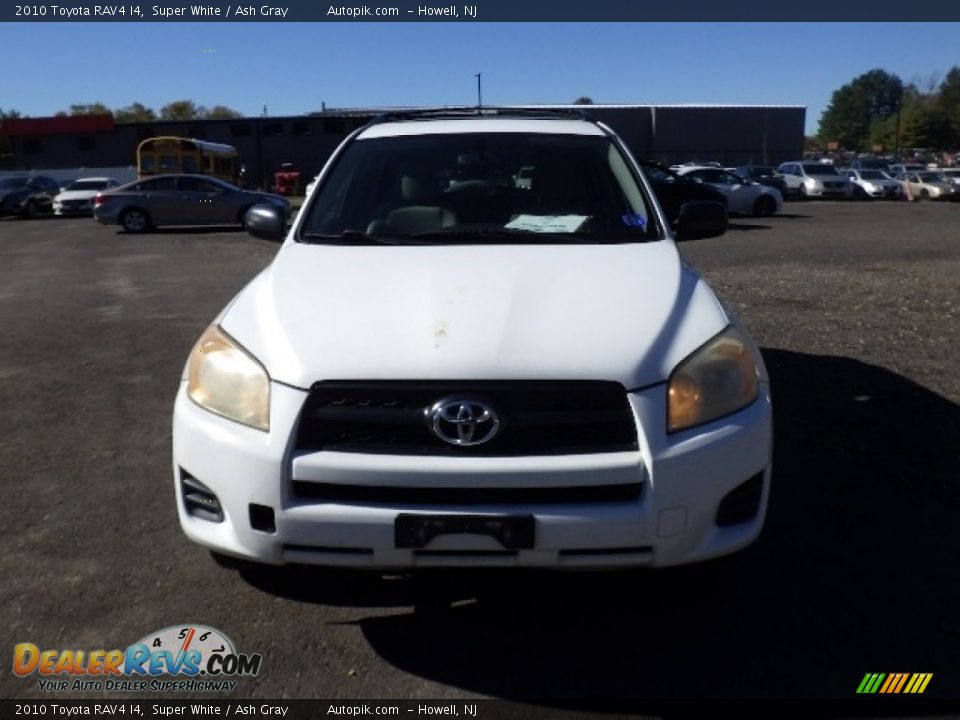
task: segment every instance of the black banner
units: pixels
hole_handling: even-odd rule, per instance
[[[62,2],[14,3],[2,0],[0,4],[0,21],[7,22],[440,22],[624,22],[669,21],[753,22],[764,21],[899,22],[960,21],[960,3],[953,0],[933,0],[923,3],[907,3],[902,0],[875,0],[870,3],[837,3],[832,0],[807,0],[801,3],[780,3],[767,0],[734,0],[730,3],[711,0],[680,0],[673,2],[659,2],[627,0],[591,0],[587,3],[568,0],[471,0],[458,4],[442,4],[445,0],[326,0],[276,0],[249,2],[162,0],[132,1],[104,4],[106,0],[66,0]]]

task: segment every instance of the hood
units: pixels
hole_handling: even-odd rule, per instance
[[[620,245],[406,246],[345,247],[286,243],[273,262],[233,301],[219,325],[263,363],[272,379],[305,389],[316,381],[338,379],[402,380],[473,379],[598,379],[618,381],[630,389],[662,382],[682,359],[726,326],[728,318],[705,282],[682,262],[672,241]]]
[[[55,199],[59,201],[78,200],[88,200],[94,198],[101,190],[74,190],[72,191],[64,191],[58,194]]]

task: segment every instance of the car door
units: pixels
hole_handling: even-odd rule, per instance
[[[761,191],[762,185],[752,184],[735,174],[725,171],[717,170],[712,172],[709,183],[726,194],[728,198],[728,211],[739,213],[751,212],[756,198]]]
[[[193,177],[179,177],[178,182],[181,198],[181,205],[179,209],[182,224],[195,224],[212,225],[233,222],[233,218],[229,219],[222,200],[223,188],[219,185],[203,178]]]
[[[179,193],[175,176],[158,176],[138,183],[130,192],[125,205],[141,207],[150,217],[154,224],[177,224]]]
[[[799,175],[798,167],[793,163],[781,165],[779,169],[783,177],[787,190],[794,193],[798,192],[803,180]]]

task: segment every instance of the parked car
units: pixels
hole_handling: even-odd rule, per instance
[[[816,162],[789,162],[779,165],[778,170],[784,177],[789,193],[805,197],[837,197],[850,198],[853,194],[853,184],[832,165]]]
[[[944,178],[946,180],[956,185],[960,185],[960,168],[941,168],[937,170]]]
[[[934,171],[905,172],[895,178],[904,185],[904,193],[913,199],[928,200],[937,200],[956,201],[960,200],[960,187],[946,179],[941,173]]]
[[[55,215],[86,214],[91,214],[93,210],[93,200],[99,191],[120,187],[120,183],[112,178],[102,177],[89,177],[75,180],[69,184],[53,198],[53,211]]]
[[[674,235],[622,142],[611,130],[571,112],[472,109],[398,113],[382,116],[341,143],[270,265],[239,293],[201,336],[187,362],[173,412],[173,475],[179,521],[187,537],[223,556],[268,564],[307,563],[381,569],[437,566],[570,568],[674,565],[721,556],[750,544],[762,529],[770,482],[772,428],[768,381],[761,356],[747,332],[678,251]],[[722,205],[689,202],[680,214],[676,238],[716,236],[727,228]],[[251,209],[247,230],[260,238],[284,236],[282,213],[273,205]],[[529,188],[516,187],[514,179],[522,166],[532,167]]]
[[[49,214],[52,210],[53,199],[60,191],[59,184],[52,178],[41,175],[13,175],[11,176],[0,176],[0,217],[7,215],[14,215],[24,218],[30,219],[42,214]]]
[[[865,158],[856,158],[850,161],[847,169],[860,170],[879,170],[888,173],[890,169],[888,161],[880,158],[870,157]]]
[[[727,197],[719,191],[709,186],[694,182],[690,178],[685,178],[663,165],[652,161],[640,160],[638,163],[649,181],[660,205],[666,215],[669,223],[677,223],[683,204],[692,201],[705,201],[718,202],[727,207]]]
[[[94,199],[94,216],[101,224],[119,224],[129,232],[142,232],[164,225],[224,225],[237,223],[244,224],[247,210],[255,204],[266,203],[276,208],[287,218],[290,210],[290,203],[282,196],[243,190],[221,180],[207,176],[186,174],[170,174],[156,176],[97,193]]]
[[[906,172],[915,172],[924,171],[928,168],[925,164],[919,163],[898,163],[896,164],[891,164],[888,173],[894,177],[895,177]]]
[[[691,179],[695,182],[706,184],[720,191],[728,198],[727,212],[760,216],[772,215],[782,210],[783,200],[779,191],[774,188],[744,179],[738,175],[719,168],[717,167],[682,167],[678,172],[682,177]]]
[[[785,198],[787,194],[787,188],[786,183],[782,175],[776,171],[773,167],[760,165],[743,165],[726,169],[731,172],[746,180],[768,186],[773,188],[780,192],[782,198]]]
[[[863,199],[872,198],[899,200],[903,198],[903,188],[901,183],[892,178],[884,172],[878,169],[859,169],[849,168],[841,171],[854,185],[854,191],[853,196]]]

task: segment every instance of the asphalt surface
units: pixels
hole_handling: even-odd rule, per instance
[[[960,573],[957,568],[960,497],[960,204],[789,203],[781,217],[736,219],[726,236],[683,244],[684,255],[704,273],[761,344],[773,381],[776,429],[775,474],[767,527],[759,542],[735,557],[687,568],[616,574],[456,574],[390,577],[299,568],[244,576],[219,566],[181,534],[175,513],[170,454],[171,409],[180,373],[194,340],[225,303],[275,254],[277,246],[227,228],[133,236],[86,219],[0,220],[0,598],[0,653],[26,641],[47,649],[123,648],[155,630],[182,623],[202,623],[223,630],[241,651],[263,653],[263,669],[228,698],[509,698],[541,705],[590,707],[612,699],[851,697],[866,672],[933,672],[927,696],[960,698]],[[36,678],[16,679],[8,669],[0,671],[0,697],[42,697]]]

